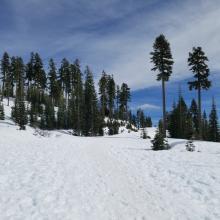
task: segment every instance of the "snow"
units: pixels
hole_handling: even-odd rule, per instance
[[[75,137],[64,131],[48,131],[46,137],[42,136],[29,126],[26,131],[20,131],[9,118],[10,109],[5,105],[7,120],[0,122],[0,220],[7,220],[36,220],[42,219],[57,220],[135,220],[141,220],[202,219],[207,220],[220,219],[220,143],[195,142],[196,149],[194,153],[185,150],[186,140],[169,139],[172,149],[168,151],[161,151],[155,152],[151,150],[150,139],[144,140],[140,138],[140,133],[126,131],[119,135],[99,137]],[[155,128],[147,128],[148,135],[154,136]]]

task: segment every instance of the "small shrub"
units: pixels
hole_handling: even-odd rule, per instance
[[[186,146],[186,150],[191,152],[195,151],[195,145],[194,145],[192,140],[188,140],[190,141],[187,141]]]
[[[153,145],[152,148],[152,150],[156,150],[154,151],[161,150],[166,150],[170,149],[170,147],[167,141],[164,137],[161,131],[158,129],[156,132],[154,139],[151,141]]]

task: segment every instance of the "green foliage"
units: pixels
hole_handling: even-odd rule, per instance
[[[123,120],[127,120],[128,118],[128,102],[129,102],[131,98],[130,89],[127,84],[123,83],[122,83],[119,96],[119,118]]]
[[[147,139],[148,138],[146,129],[144,128],[143,127],[142,133],[142,137],[143,139]]]
[[[193,47],[193,51],[189,53],[188,64],[190,68],[191,71],[193,72],[195,80],[193,81],[188,82],[189,86],[190,91],[191,90],[193,89],[198,90],[198,113],[199,133],[199,139],[202,139],[202,120],[201,111],[202,113],[201,106],[201,90],[203,89],[208,90],[211,86],[211,81],[208,80],[209,75],[209,71],[210,72],[207,64],[205,63],[209,60],[208,59],[203,51],[201,47],[196,47],[198,48]]]
[[[14,107],[12,109],[12,117],[16,124],[18,124],[20,128],[20,130],[24,130],[26,129],[25,125],[26,125],[28,121],[27,117],[27,113],[24,101],[21,99],[16,98],[15,101]]]
[[[99,127],[99,123],[98,116],[99,115],[97,103],[97,98],[94,83],[93,79],[93,75],[91,71],[87,65],[85,73],[86,77],[85,84],[85,88],[84,95],[85,99],[84,104],[85,102],[84,109],[84,129],[83,131],[84,135],[89,136],[93,136],[98,134]]]
[[[55,117],[54,106],[51,100],[49,99],[46,104],[45,107],[45,111],[43,111],[43,119],[45,116],[45,119],[46,129],[50,130],[54,129],[55,126],[56,128]]]
[[[0,120],[4,120],[5,119],[4,108],[3,103],[0,103]]]
[[[202,134],[203,140],[207,141],[208,140],[209,132],[209,124],[207,118],[206,112],[204,111],[202,119]]]
[[[152,142],[152,150],[156,151],[161,150],[166,150],[170,149],[170,147],[167,142],[167,141],[164,137],[163,133],[162,133],[159,128],[156,132],[154,139],[150,142]]]
[[[154,71],[158,71],[157,80],[159,81],[161,80],[168,81],[171,74],[172,74],[172,70],[173,60],[172,56],[169,42],[167,40],[164,35],[161,35],[157,37],[153,46],[153,50],[155,50],[149,54],[151,54],[151,61],[154,65],[155,66],[151,69]]]
[[[111,123],[109,127],[113,134],[117,134],[119,129],[119,123],[114,119],[118,119],[120,114],[122,119],[125,119],[132,123],[132,115],[128,108],[128,103],[130,100],[130,89],[127,84],[123,83],[121,87],[117,87],[117,93],[114,79],[112,75],[108,75],[104,73],[100,81],[100,103],[97,97],[92,73],[87,66],[85,73],[85,82],[81,70],[78,58],[71,64],[65,57],[62,61],[58,71],[52,58],[49,61],[49,68],[46,74],[42,59],[38,53],[32,53],[28,62],[25,66],[21,57],[11,57],[5,52],[1,62],[2,98],[6,95],[7,98],[15,96],[15,103],[12,110],[12,117],[15,121],[23,130],[28,120],[31,127],[51,130],[56,128],[61,129],[73,129],[74,135],[83,135],[88,136],[103,135],[104,119],[105,116],[109,117]],[[24,117],[20,114],[24,110]],[[27,110],[25,105],[27,100]],[[2,113],[2,108],[0,105],[0,110]]]
[[[180,96],[178,101],[177,106],[174,102],[173,106],[173,110],[169,113],[168,118],[168,129],[169,133],[172,138],[191,138],[193,134],[192,116],[191,115],[190,110],[188,110],[188,108],[182,96]]]
[[[137,114],[136,121],[137,119],[136,124],[138,129],[141,128],[142,128],[146,127],[146,123],[144,114],[143,110],[139,109],[138,108],[137,112],[136,116]]]
[[[66,125],[65,127],[66,118],[65,120],[66,114],[65,116],[66,109],[65,104],[63,99],[60,99],[58,107],[57,118],[57,128],[60,129],[65,129]]]
[[[165,86],[165,82],[168,81],[172,73],[173,60],[169,42],[167,40],[164,35],[161,35],[157,37],[153,46],[153,52],[150,53],[151,57],[151,61],[154,65],[155,66],[151,69],[154,71],[158,71],[157,78],[158,81],[162,81],[162,86],[163,112],[163,135],[166,136],[167,123],[166,118],[167,120],[166,111],[166,101]]]
[[[209,116],[209,123],[208,134],[208,138],[210,141],[219,142],[220,140],[220,133],[219,129],[218,118],[217,114],[216,107],[214,99],[213,99],[211,112]]]
[[[199,136],[199,112],[197,104],[195,100],[193,99],[191,103],[190,110],[190,112],[192,117],[193,127],[193,136],[198,138]]]
[[[151,117],[147,116],[145,120],[146,122],[145,121],[146,127],[152,127],[152,122]]]
[[[57,74],[56,67],[54,62],[53,59],[50,59],[49,64],[49,71],[48,75],[49,81],[49,92],[50,96],[52,99],[53,103],[58,103],[60,96],[61,93],[60,92],[59,81],[58,83]]]
[[[187,141],[186,146],[186,150],[191,152],[195,151],[195,145],[194,145],[192,140],[188,140],[190,141]]]

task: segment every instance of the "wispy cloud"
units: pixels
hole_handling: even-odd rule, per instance
[[[187,65],[187,56],[192,47],[198,45],[203,47],[210,60],[210,66],[211,70],[219,70],[220,47],[218,47],[220,36],[220,20],[218,19],[220,12],[220,5],[218,0],[200,0],[196,1],[190,0],[182,1],[178,0],[174,1],[151,0],[147,1],[139,0],[128,0],[124,1],[118,0],[96,0],[92,1],[84,0],[53,0],[25,0],[21,1],[13,0],[9,1],[3,0],[4,3],[0,9],[1,26],[0,35],[0,52],[6,50],[13,54],[28,56],[31,51],[39,51],[46,61],[49,57],[54,57],[59,60],[64,56],[72,60],[78,57],[82,60],[82,65],[89,64],[97,75],[101,74],[102,68],[114,75],[117,82],[127,82],[132,89],[139,89],[154,86],[160,84],[156,80],[156,73],[151,72],[150,53],[155,37],[161,33],[164,33],[170,41],[174,59],[175,60],[174,73],[171,78],[172,81],[185,79],[190,76]]]
[[[140,105],[135,109],[149,110],[157,110],[161,108],[159,106],[147,103]]]

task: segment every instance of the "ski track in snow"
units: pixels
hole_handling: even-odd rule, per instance
[[[186,152],[185,147],[185,140],[169,139],[172,149],[168,151],[155,152],[151,150],[150,140],[140,139],[140,133],[126,133],[110,137],[96,137],[92,138],[76,137],[57,131],[50,132],[50,137],[33,136],[34,130],[28,127],[27,131],[18,131],[16,126],[6,122],[0,122],[0,220],[7,220],[103,220],[174,220],[178,219],[207,220],[220,219],[220,143],[196,142],[196,152]],[[153,133],[152,129],[148,129],[148,133]]]

